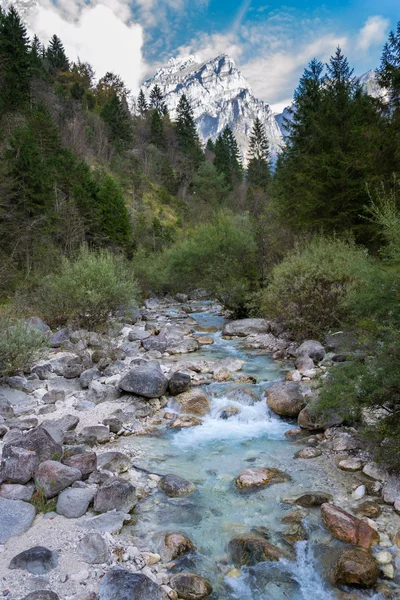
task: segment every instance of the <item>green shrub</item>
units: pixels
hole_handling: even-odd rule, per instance
[[[31,298],[31,307],[52,327],[68,324],[80,327],[95,328],[105,323],[109,317],[116,313],[120,309],[134,305],[138,296],[137,287],[130,264],[121,256],[114,255],[108,251],[90,251],[86,248],[82,248],[75,260],[64,258],[58,272],[47,276],[36,289]]]
[[[303,247],[298,246],[279,264],[273,269],[270,283],[260,297],[260,312],[267,317],[281,317],[296,337],[302,339],[319,336],[330,329],[339,327],[346,312],[344,301],[354,285],[364,280],[374,267],[367,256],[364,249],[356,247],[353,243],[333,238],[317,237]]]
[[[34,360],[40,358],[42,352],[45,346],[45,341],[43,335],[32,327],[25,321],[13,317],[7,310],[4,309],[0,314],[0,376],[9,376],[28,368]]]

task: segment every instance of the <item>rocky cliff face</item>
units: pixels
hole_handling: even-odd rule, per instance
[[[13,4],[23,19],[25,19],[29,13],[37,8],[38,4],[38,0],[0,0],[0,7],[4,10],[8,10]]]
[[[215,139],[227,126],[231,126],[245,159],[247,153],[249,136],[256,116],[264,123],[273,154],[277,153],[282,145],[282,133],[278,123],[269,105],[255,97],[246,79],[236,66],[233,60],[225,54],[209,60],[202,62],[194,56],[178,59],[171,59],[167,65],[156,72],[154,76],[143,84],[143,90],[147,97],[155,84],[161,88],[172,119],[176,117],[176,109],[181,95],[184,91],[191,103],[200,135],[203,142],[210,138]]]

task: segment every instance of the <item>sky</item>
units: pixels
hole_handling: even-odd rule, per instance
[[[72,60],[80,59],[92,63],[99,78],[107,71],[117,72],[124,79],[133,94],[137,94],[141,83],[172,57],[194,54],[203,60],[225,53],[230,55],[247,78],[256,96],[272,105],[276,113],[289,104],[304,68],[313,57],[327,61],[338,45],[343,49],[358,76],[379,65],[383,44],[400,19],[400,6],[397,0],[328,0],[323,5],[315,0],[294,0],[283,3],[276,0],[170,0],[39,0],[39,7],[30,18],[29,27],[46,43],[54,33],[60,36]]]

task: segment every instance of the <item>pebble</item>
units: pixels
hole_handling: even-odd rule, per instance
[[[389,579],[394,579],[395,572],[394,567],[392,564],[387,564],[383,565],[381,570],[385,577],[386,577]]]
[[[352,497],[355,499],[360,499],[364,497],[366,493],[366,489],[365,485],[361,485],[357,487],[352,494]]]
[[[376,559],[380,564],[385,565],[390,564],[392,561],[392,556],[390,552],[386,551],[381,551],[383,552],[379,552],[376,556]]]

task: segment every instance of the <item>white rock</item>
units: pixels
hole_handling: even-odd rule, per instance
[[[355,499],[360,499],[364,497],[366,493],[366,489],[365,485],[361,485],[357,487],[352,494],[352,497]]]
[[[386,564],[382,566],[382,572],[386,578],[390,579],[394,579],[395,572],[394,570],[394,566],[391,564]]]
[[[365,465],[362,472],[373,479],[380,481],[385,481],[388,477],[388,476],[387,472],[376,464],[377,463],[370,462]]]
[[[155,554],[150,552],[142,552],[142,555],[147,565],[150,566],[155,565],[161,561],[161,558],[159,554]]]
[[[376,559],[380,564],[385,565],[389,564],[392,562],[393,558],[390,552],[386,551],[381,551],[376,555]]]

